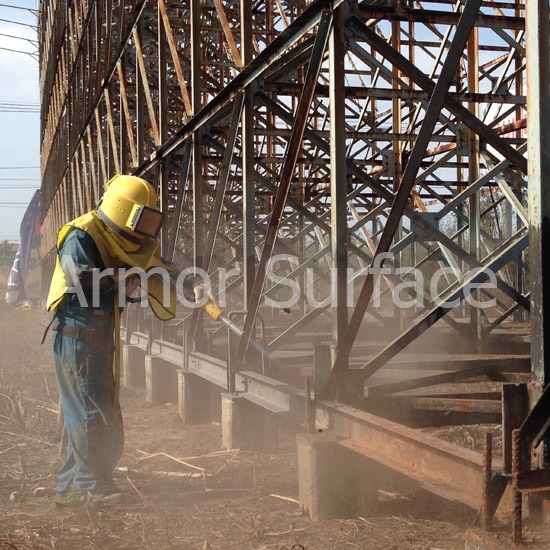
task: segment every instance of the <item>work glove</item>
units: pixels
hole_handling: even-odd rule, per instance
[[[186,297],[188,300],[196,303],[201,301],[205,294],[206,290],[206,286],[201,276],[193,275],[188,275],[184,281],[184,289]]]
[[[140,278],[138,274],[133,274],[126,278],[125,283],[125,294],[126,298],[136,298],[136,292],[140,286]]]
[[[201,301],[204,295],[205,291],[205,287],[204,283],[201,281],[193,285],[194,302],[196,303]]]

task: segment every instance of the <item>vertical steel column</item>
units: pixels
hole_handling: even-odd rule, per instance
[[[414,146],[403,174],[402,183],[396,195],[389,215],[378,244],[374,260],[376,256],[389,250],[402,215],[407,205],[416,177],[442,108],[445,102],[446,95],[455,75],[458,64],[479,10],[481,0],[467,0],[464,11],[459,20],[455,34],[444,63],[438,80],[434,87],[433,92]],[[373,293],[375,281],[373,273],[369,273],[365,280],[357,301],[345,335],[340,345],[331,376],[328,389],[332,392],[336,389],[337,382],[347,371],[349,356]]]
[[[515,91],[516,95],[525,95],[525,85],[524,80],[525,76],[525,72],[521,70],[524,60],[522,55],[516,51],[515,56],[515,70],[517,74],[515,81]],[[524,260],[525,256],[524,253],[521,258],[517,261],[517,289],[521,294],[526,294],[525,268],[520,260]],[[526,320],[526,311],[522,308],[517,308],[513,318],[517,322],[521,322]],[[521,106],[517,106],[515,113],[515,120],[521,120],[524,115],[524,111]],[[522,7],[518,6],[515,11],[516,18],[524,16],[524,12]],[[516,131],[516,138],[521,138],[524,130],[520,129]],[[520,190],[517,193],[518,199],[525,207],[525,201],[522,199]],[[515,31],[516,41],[523,31]],[[516,224],[522,223],[519,215],[516,215]]]
[[[324,11],[320,21],[305,78],[304,84],[296,110],[295,121],[285,153],[285,157],[262,252],[250,299],[247,304],[247,313],[237,354],[237,359],[242,359],[248,347],[249,340],[253,332],[266,276],[268,262],[271,258],[274,249],[296,165],[300,151],[316,86],[320,71],[332,21],[332,14],[328,11]]]
[[[521,430],[517,429],[512,431],[512,506],[513,504],[512,519],[513,541],[516,544],[522,544],[523,540],[522,529],[522,521],[523,511],[522,494],[518,486],[519,475],[523,468],[522,460],[521,437]]]
[[[202,129],[198,129],[193,133],[192,140],[193,155],[192,160],[193,218],[193,258],[194,266],[199,267],[203,264],[204,248],[204,229],[203,188]],[[202,107],[201,82],[201,48],[200,15],[201,9],[200,0],[191,0],[191,98],[193,114],[195,117]],[[202,313],[195,316],[195,339],[191,344],[196,350],[203,351],[206,344],[204,338]]]
[[[344,21],[344,7],[338,7],[333,14],[333,25],[329,40],[330,81],[329,86],[330,118],[330,170],[331,222],[331,247],[333,262],[333,274],[332,281],[335,286],[332,293],[336,299],[336,303],[333,309],[333,328],[332,333],[333,345],[337,345],[339,341],[344,335],[347,328],[348,319],[347,302],[347,272],[348,262],[347,243],[348,239],[347,216],[347,180],[345,134],[345,44]]]
[[[492,514],[491,513],[491,492],[492,466],[492,456],[493,452],[492,437],[492,433],[488,431],[485,435],[483,454],[483,503],[481,513],[481,525],[484,530],[489,530],[491,527]]]
[[[137,58],[138,54],[136,51],[135,68],[136,73],[135,76],[136,98],[135,116],[136,120],[136,145],[138,162],[141,162],[144,158],[145,154],[144,150],[145,144],[145,135],[144,112],[145,103],[144,92],[144,88],[140,74],[141,69]],[[136,27],[138,34],[141,33],[143,23],[141,19],[137,23]],[[100,134],[101,130],[98,125],[97,133]]]
[[[194,243],[193,260],[195,266],[201,266],[203,262],[203,218],[202,167],[202,148],[201,131],[197,130],[193,135],[193,156],[192,175],[193,197],[193,237]],[[193,116],[201,110],[201,61],[200,0],[191,0],[191,35],[190,39],[191,47],[191,88]]]
[[[550,382],[550,269],[543,257],[545,250],[547,255],[550,245],[550,196],[548,182],[550,171],[550,77],[549,50],[550,44],[549,21],[550,13],[548,0],[528,0],[526,9],[527,95],[528,129],[528,193],[530,224],[529,254],[531,279],[531,346],[532,368],[535,381],[545,386]]]
[[[400,96],[392,99],[392,125],[394,136],[392,143],[392,149],[393,157],[391,160],[393,167],[393,189],[396,193],[401,184],[402,178],[403,166],[402,162],[403,144],[400,138],[402,122],[402,105]],[[391,42],[393,48],[397,51],[401,51],[401,21],[392,21]],[[393,304],[393,313],[395,321],[402,330],[403,328],[405,310],[398,307],[396,300]],[[392,69],[393,78],[392,83],[392,89],[400,89],[400,85],[397,80],[401,77],[401,71],[394,65]],[[401,267],[402,259],[401,253],[397,253],[393,258],[395,270]],[[400,222],[395,235],[396,242],[401,239],[402,231],[402,222]],[[400,0],[393,0],[394,7],[398,7]]]
[[[254,140],[254,95],[253,86],[249,85],[244,89],[244,105],[242,119],[242,188],[243,246],[244,303],[248,303],[251,296],[254,283],[256,269],[255,252],[255,204],[254,187],[255,181]],[[244,67],[252,60],[253,54],[252,9],[252,0],[241,0],[241,56]]]
[[[177,241],[183,209],[183,205],[185,197],[185,191],[188,179],[191,160],[192,146],[191,140],[188,140],[185,144],[183,152],[183,157],[180,166],[180,173],[179,184],[177,192],[176,203],[174,209],[168,246],[165,256],[168,260],[172,261],[174,257],[175,249]]]
[[[167,62],[167,44],[165,28],[162,22],[162,15],[158,7],[158,110],[158,115],[160,143],[165,143],[168,136],[168,89],[166,62]],[[160,167],[159,190],[161,211],[168,215],[168,187],[166,163],[162,158]],[[166,254],[168,247],[168,223],[164,223],[160,233],[162,254]]]
[[[469,251],[471,256],[479,260],[480,234],[480,193],[478,189],[469,199]],[[479,91],[478,28],[473,28],[467,44],[468,88],[469,93],[478,93]],[[469,128],[468,133],[468,183],[472,184],[479,178],[480,170],[479,137]],[[480,309],[471,305],[469,310],[470,318],[470,327],[471,335],[475,340],[474,344],[479,346],[481,337]],[[469,110],[478,118],[478,102],[470,102]]]
[[[244,94],[240,94],[235,100],[223,159],[218,178],[216,192],[212,209],[211,218],[207,238],[206,236],[205,254],[202,268],[208,273],[213,258],[216,239],[221,220],[224,202],[235,151],[239,121],[242,119]]]

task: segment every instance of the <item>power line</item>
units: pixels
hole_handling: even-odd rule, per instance
[[[38,61],[37,57],[36,57],[38,54],[38,52],[35,53],[23,51],[21,50],[12,49],[10,48],[0,47],[0,50],[10,51],[11,52],[24,54],[28,55],[37,61]]]
[[[0,19],[1,22],[5,22],[22,26],[29,27],[37,31],[38,31],[38,28],[35,26],[30,24],[18,22],[19,21],[8,20],[4,19]]]
[[[24,11],[28,11],[33,14],[33,15],[38,16],[38,11],[30,8],[28,8],[12,5],[4,4],[0,4],[0,7],[5,7],[9,8],[22,10]]]
[[[40,106],[37,104],[12,103],[0,102],[0,112],[40,112]]]
[[[41,167],[39,166],[19,166],[15,167],[0,167],[0,170],[9,170],[28,169],[37,169]]]
[[[20,37],[13,35],[2,33],[0,33],[0,36],[2,36],[6,37],[20,40],[27,41],[37,46],[38,45],[38,41],[34,40],[28,38]]]
[[[27,106],[38,107],[40,103],[32,102],[34,103],[26,102],[20,102],[4,101],[0,101],[0,105],[4,106]]]

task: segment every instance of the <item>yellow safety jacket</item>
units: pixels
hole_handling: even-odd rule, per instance
[[[169,273],[174,270],[160,259],[160,248],[157,242],[147,237],[137,245],[127,241],[105,225],[99,217],[98,213],[94,210],[70,222],[62,227],[58,235],[56,247],[58,252],[56,260],[56,265],[52,279],[47,300],[47,308],[49,312],[58,306],[68,289],[64,273],[60,262],[59,253],[64,241],[71,231],[77,228],[83,230],[93,239],[106,268],[140,268],[147,272],[154,268],[162,268]],[[162,320],[169,320],[175,316],[176,302],[176,294],[173,288],[169,288],[169,305],[163,305],[164,282],[160,276],[150,276],[147,280],[147,286],[148,302],[156,316]]]

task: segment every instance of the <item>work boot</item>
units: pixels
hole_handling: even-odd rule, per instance
[[[81,494],[75,489],[73,485],[70,485],[68,489],[61,493],[58,492],[54,498],[54,502],[56,507],[60,508],[67,507],[71,507],[77,505],[80,501]]]

